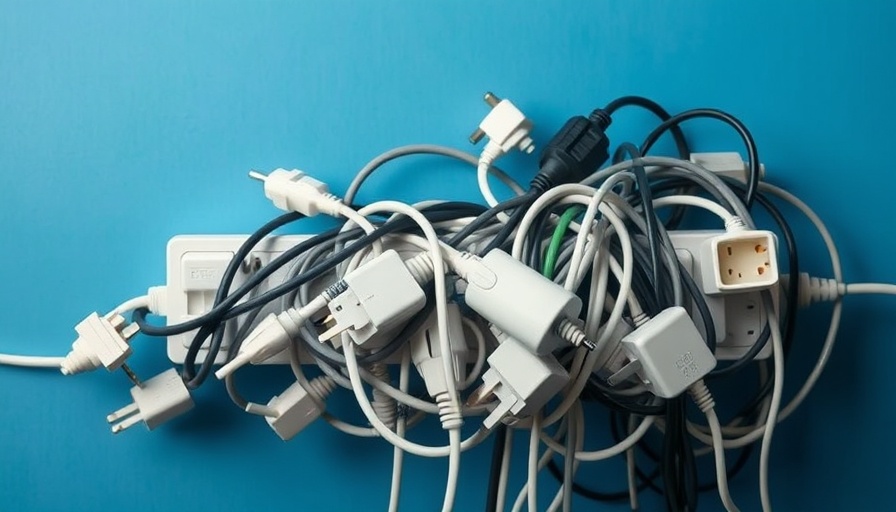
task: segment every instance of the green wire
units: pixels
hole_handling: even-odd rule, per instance
[[[543,268],[543,275],[549,279],[553,279],[555,268],[563,239],[571,223],[583,210],[582,206],[575,205],[566,209],[560,218],[552,237],[546,253]]]

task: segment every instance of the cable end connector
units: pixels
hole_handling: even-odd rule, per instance
[[[178,372],[174,369],[170,369],[130,389],[133,402],[107,416],[107,422],[111,424],[111,430],[113,434],[119,433],[141,422],[150,430],[167,421],[192,409],[194,404],[189,391]]]
[[[128,342],[140,330],[136,324],[127,324],[123,316],[116,314],[111,314],[101,318],[95,311],[86,318],[75,327],[78,337],[72,345],[72,349],[60,365],[60,370],[65,376],[95,370],[101,366],[110,371],[117,369],[131,354],[132,350]]]
[[[491,108],[489,114],[480,122],[479,127],[468,137],[471,143],[476,144],[488,136],[489,143],[497,146],[502,154],[510,151],[515,147],[527,154],[534,152],[534,143],[530,135],[533,124],[510,100],[497,98],[492,92],[488,92],[483,96],[486,102]]]
[[[339,215],[344,205],[335,195],[331,194],[326,184],[297,169],[289,170],[279,168],[267,175],[255,170],[249,172],[249,177],[264,183],[264,190],[266,197],[270,199],[277,208],[286,211],[297,212],[309,217],[315,216],[322,213],[332,216]]]

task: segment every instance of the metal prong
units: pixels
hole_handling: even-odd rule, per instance
[[[495,95],[491,92],[486,92],[484,96],[484,100],[489,106],[493,108],[499,104],[501,100]]]
[[[607,383],[611,386],[615,386],[622,382],[623,382],[640,370],[642,366],[639,360],[632,360],[616,372],[607,379]]]
[[[268,177],[264,174],[258,171],[254,170],[250,170],[248,174],[250,178],[263,182],[265,182],[267,178]]]
[[[142,416],[138,413],[136,413],[111,426],[111,430],[114,435],[133,426],[142,421]]]
[[[350,325],[344,325],[336,324],[331,327],[320,335],[318,339],[322,343],[332,339],[346,331],[352,326]]]
[[[485,135],[485,133],[482,129],[477,127],[471,134],[469,138],[470,143],[475,145],[480,142]]]
[[[138,407],[135,403],[131,403],[120,409],[108,415],[106,419],[108,423],[114,422],[122,418],[131,416],[138,412]]]
[[[122,364],[121,367],[122,370],[135,386],[140,387],[143,385],[137,376],[130,367],[126,364]]]
[[[488,399],[492,397],[494,390],[497,385],[496,381],[491,383],[484,383],[469,396],[466,402],[467,406],[476,406],[484,404]]]
[[[278,417],[278,411],[268,406],[250,402],[245,408],[245,411],[252,414],[269,417]]]

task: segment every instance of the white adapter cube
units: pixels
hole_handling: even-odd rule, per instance
[[[478,129],[484,133],[506,153],[516,147],[526,153],[531,153],[534,149],[533,141],[529,135],[534,124],[509,100],[504,99],[498,102],[481,122]]]
[[[747,182],[749,167],[748,163],[743,161],[741,155],[737,152],[707,152],[703,153],[693,153],[689,156],[691,162],[699,165],[716,174],[733,178],[745,183]],[[760,164],[759,169],[759,175],[760,179],[765,179],[765,168],[764,164]]]
[[[681,307],[673,307],[664,310],[628,335],[622,341],[622,345],[630,360],[641,366],[637,373],[648,389],[657,396],[664,398],[672,398],[679,395],[715,368],[717,362],[685,309]]]
[[[710,268],[703,267],[702,276],[704,292],[710,294],[736,293],[760,290],[770,288],[778,284],[779,276],[777,257],[777,239],[775,234],[770,231],[756,230],[735,230],[720,235],[704,242],[702,250],[703,261],[711,264]]]
[[[532,353],[527,347],[508,336],[488,358],[489,368],[483,376],[483,383],[477,394],[484,395],[492,394],[497,397],[499,402],[482,423],[486,428],[491,429],[500,421],[509,416],[518,418],[530,415],[542,407],[568,383],[569,375],[553,355],[549,354],[539,356]]]
[[[320,337],[329,339],[343,332],[347,332],[355,343],[368,349],[380,348],[391,340],[390,331],[409,319],[424,307],[426,300],[425,294],[396,251],[388,250],[345,276],[344,281],[348,286],[348,290],[337,296],[327,305],[336,325]]]
[[[274,397],[268,402],[267,407],[276,414],[272,416],[266,416],[266,421],[275,432],[282,440],[287,441],[291,439],[311,423],[320,417],[323,407],[315,398],[308,393],[300,383],[295,382],[279,395]]]

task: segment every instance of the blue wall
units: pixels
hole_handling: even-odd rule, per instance
[[[711,105],[738,114],[753,130],[771,181],[784,185],[819,209],[841,246],[848,280],[895,282],[892,187],[896,183],[889,157],[894,131],[894,2],[654,1],[598,2],[378,2],[0,2],[0,246],[5,250],[0,267],[0,351],[53,355],[67,352],[76,322],[92,310],[104,311],[164,280],[164,245],[176,233],[248,232],[276,213],[244,172],[281,166],[302,167],[342,191],[360,165],[386,148],[425,141],[467,148],[465,138],[486,110],[479,98],[485,89],[512,98],[537,122],[536,141],[542,143],[566,119],[626,93],[652,96],[672,110]],[[248,510],[256,507],[299,510],[384,509],[388,496],[390,450],[383,442],[350,440],[319,423],[285,445],[261,421],[231,408],[217,382],[198,394],[194,412],[150,434],[140,427],[113,438],[104,415],[131,400],[121,372],[65,378],[53,372],[0,368],[0,510]],[[826,374],[804,407],[777,430],[772,458],[772,497],[779,510],[868,509],[892,499],[896,407],[892,398],[892,298],[849,298],[839,344]],[[360,199],[446,197],[476,199],[474,172],[422,158],[395,165],[374,178]],[[441,501],[446,462],[410,458],[402,501],[408,510],[433,510]],[[804,317],[788,381],[789,393],[806,374],[817,351],[828,310],[823,307]],[[482,509],[489,447],[464,455],[457,511]],[[166,367],[164,348],[158,339],[137,339],[134,369],[147,377]],[[697,122],[691,126],[698,150],[737,149],[737,140],[716,126]],[[756,456],[731,489],[744,510],[758,510]],[[809,270],[827,276],[821,245],[804,221],[795,220]],[[641,139],[650,118],[629,112],[613,125],[613,140]],[[585,472],[604,489],[622,486],[622,464],[615,460]],[[258,399],[287,385],[288,374],[279,373],[256,388]],[[520,177],[530,173],[535,156],[507,159]],[[602,419],[593,423],[592,447],[608,441]],[[524,450],[520,447],[511,489],[522,481]],[[719,510],[718,498],[710,492],[702,498],[703,510]],[[556,486],[544,476],[542,498]],[[645,493],[646,511],[660,503]]]

